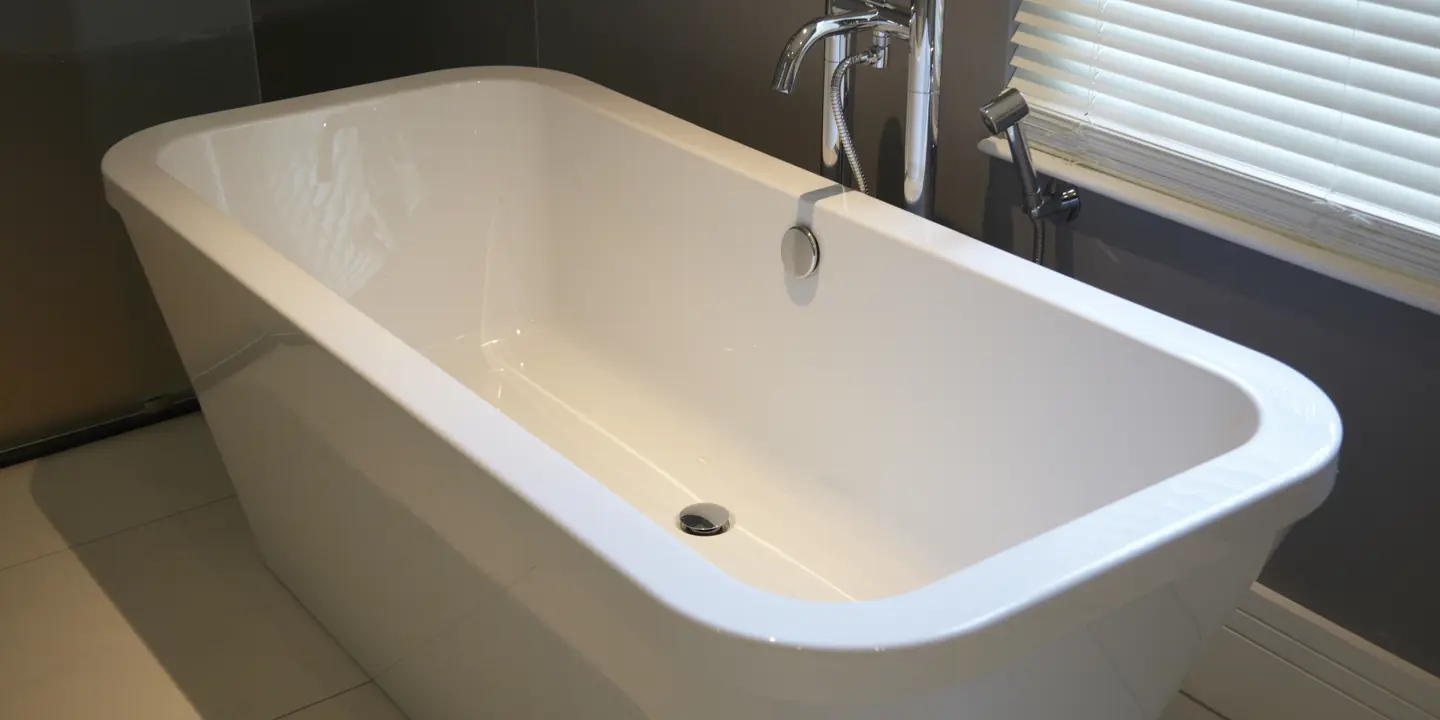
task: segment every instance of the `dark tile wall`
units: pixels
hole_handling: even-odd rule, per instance
[[[797,165],[818,169],[822,77],[818,56],[808,59],[795,93],[785,97],[769,89],[776,59],[788,36],[823,8],[821,0],[745,0],[739,3],[675,2],[668,0],[616,0],[601,3],[584,0],[538,0],[539,65],[577,74]],[[942,152],[937,181],[937,209],[942,222],[979,236],[987,178],[986,160],[971,150],[984,133],[975,111],[1004,79],[1004,65],[991,60],[1005,55],[1010,15],[1000,2],[972,2],[951,13],[942,77],[941,113],[947,120],[941,131]],[[879,196],[894,201],[901,195],[906,70],[902,43],[897,61],[885,70],[861,69],[857,77],[856,135],[862,162],[875,180]]]
[[[129,133],[176,118],[442,68],[483,64],[536,64],[534,0],[7,0],[0,4],[0,199],[0,389],[0,458],[14,447],[135,412],[147,397],[188,392],[188,385],[121,224],[103,200],[98,166],[104,151]]]
[[[447,68],[475,65],[532,65],[536,63],[533,0],[251,0],[261,87],[267,101]]]
[[[1339,486],[1326,506],[1296,527],[1267,568],[1263,583],[1434,673],[1440,673],[1440,578],[1430,557],[1440,545],[1440,454],[1433,450],[1440,420],[1440,318],[1093,195],[1082,218],[1058,243],[1057,267],[1076,278],[1267,353],[1309,375],[1333,397],[1347,425]],[[821,70],[812,59],[796,95],[784,98],[767,89],[775,58],[788,34],[823,8],[821,0],[767,0],[724,4],[642,0],[539,0],[539,64],[581,75],[792,163],[817,168]],[[1012,223],[1019,202],[1009,165],[991,162],[974,148],[984,134],[975,109],[1004,87],[1011,9],[1006,2],[949,2],[946,21],[938,211],[941,222],[989,242],[1028,253],[1029,233]],[[881,197],[895,197],[904,102],[903,62],[885,71],[861,70],[856,132],[864,165],[878,175]]]
[[[246,0],[16,0],[0,4],[0,175],[0,343],[0,451],[136,411],[148,397],[186,391],[188,385],[123,228],[103,199],[99,163],[109,146],[132,132],[172,119],[256,102],[259,97]]]

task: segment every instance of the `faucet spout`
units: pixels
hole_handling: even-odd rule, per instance
[[[834,35],[872,29],[880,29],[894,37],[908,40],[910,32],[909,19],[903,14],[886,6],[873,6],[856,12],[819,17],[803,26],[792,36],[780,55],[772,82],[773,89],[784,94],[792,93],[796,83],[799,68],[805,56],[816,43]]]
[[[904,157],[903,208],[928,219],[934,217],[935,184],[938,143],[944,0],[909,0],[908,7],[900,7],[895,0],[825,0],[826,14],[802,26],[788,41],[777,62],[771,89],[786,95],[793,93],[803,59],[814,45],[824,40],[827,83],[823,83],[824,112],[821,139],[821,172],[827,179],[849,186],[853,172],[853,144],[845,138],[853,121],[853,76],[846,71],[859,62],[883,68],[891,39],[899,38],[910,45]],[[874,31],[873,46],[856,53],[852,47],[857,31]]]

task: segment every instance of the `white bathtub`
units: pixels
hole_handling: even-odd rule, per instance
[[[1341,427],[1333,406],[1311,382],[1269,359],[867,198],[580,79],[537,69],[448,71],[171,123],[124,140],[104,159],[110,202],[122,213],[269,565],[412,718],[806,718],[1153,719],[1173,695],[1194,653],[1257,574],[1280,532],[1322,502],[1333,480]],[[813,227],[822,248],[818,274],[796,281],[781,271],[780,236],[796,222]],[[738,520],[730,533],[704,539],[679,532],[675,513],[697,499],[725,504]]]

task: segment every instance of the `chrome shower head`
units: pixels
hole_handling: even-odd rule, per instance
[[[1080,210],[1080,198],[1076,189],[1064,187],[1054,179],[1043,189],[1039,177],[1034,169],[1024,132],[1019,122],[1029,114],[1028,103],[1018,90],[1010,88],[979,109],[985,126],[992,134],[1005,136],[1023,193],[1023,208],[1033,221],[1035,230],[1034,261],[1042,264],[1044,255],[1044,230],[1041,219],[1063,214],[1065,221],[1073,220]]]
[[[1023,95],[1017,89],[1009,88],[979,109],[985,126],[991,133],[1006,136],[1011,151],[1011,155],[1024,193],[1024,209],[1033,216],[1043,201],[1038,177],[1034,171],[1027,143],[1019,121],[1029,114],[1029,107]]]
[[[1029,107],[1023,95],[1017,90],[1013,88],[1009,88],[990,102],[980,108],[982,119],[988,130],[993,134],[1002,134],[1029,114]]]

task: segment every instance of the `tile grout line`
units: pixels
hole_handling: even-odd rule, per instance
[[[368,683],[373,683],[383,671],[373,675],[352,655],[349,649],[342,645],[327,626],[318,619],[310,609],[295,593],[293,589],[270,568],[268,562],[264,562],[265,569],[282,589],[295,603],[330,640],[351,663],[365,681],[355,687],[360,687]],[[378,689],[388,697],[383,688],[377,685]]]
[[[1120,672],[1109,652],[1095,636],[1091,629],[1087,628],[1083,631],[1086,638],[1103,660],[1110,671],[1119,681],[1119,685],[1126,691],[1136,712],[1136,717],[1145,717],[1143,704],[1128,678]]]
[[[93,538],[58,549],[0,568],[0,573],[32,563],[61,553],[68,552],[154,524],[205,508],[238,496],[233,491],[225,496],[208,501],[201,504],[177,511]]]
[[[198,511],[238,497],[238,493],[233,492],[203,503],[135,524],[129,527],[42,554],[32,558],[1,568],[0,573],[67,552],[72,552],[80,548],[193,512]],[[363,680],[351,686],[346,687],[331,694],[277,715],[271,720],[281,720],[296,714],[302,711],[372,684],[374,681],[330,634],[328,629],[318,622],[309,611],[283,582],[279,582],[280,586],[291,598],[311,619],[356,667]]]
[[[346,688],[328,696],[324,697],[291,710],[274,717],[272,720],[283,720],[283,718],[290,717],[300,712],[366,686],[372,684],[373,680],[367,679],[364,681],[351,687]]]
[[[1181,689],[1178,694],[1184,697],[1211,714],[1221,720],[1229,720],[1226,717],[1206,703],[1198,699],[1193,695]]]

